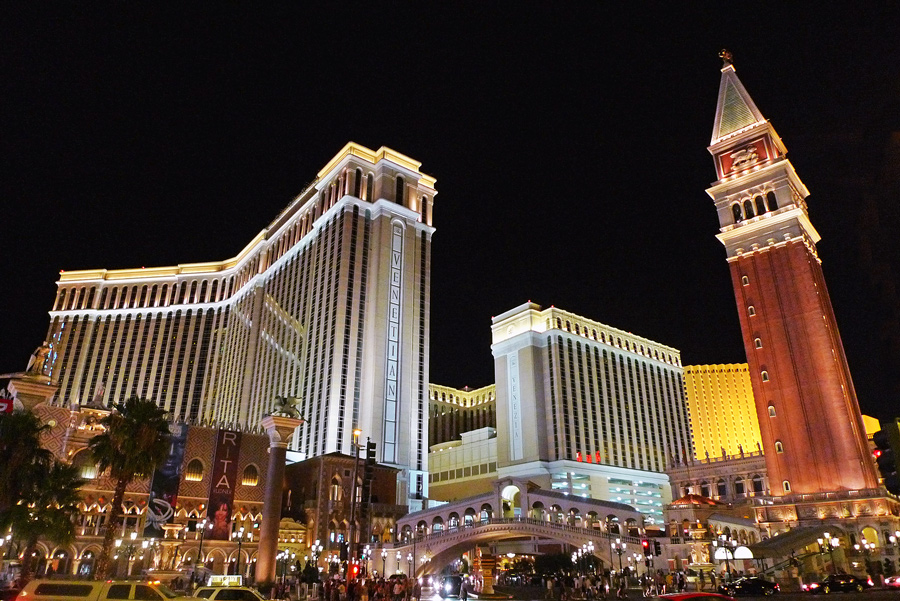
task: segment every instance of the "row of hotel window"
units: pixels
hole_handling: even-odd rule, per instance
[[[764,199],[762,195],[757,195],[752,199],[747,199],[742,202],[735,202],[731,207],[734,220],[736,223],[760,215],[777,210],[778,206],[775,194],[771,191],[766,194]]]
[[[229,297],[235,291],[240,289],[257,271],[257,256],[237,274],[225,278],[197,280],[172,284],[155,285],[103,287],[97,309],[113,309],[154,307],[188,303],[217,302]],[[310,231],[313,221],[324,212],[316,204],[312,220],[305,215],[287,232],[270,244],[274,251],[269,263],[273,262],[295,244]],[[97,287],[62,288],[59,292],[53,310],[93,309]],[[340,178],[322,191],[321,202],[330,207],[342,196],[349,193],[349,178],[344,173]],[[361,169],[356,169],[354,196],[363,200],[372,198],[374,174],[367,174],[364,179]],[[396,179],[396,204],[404,204],[406,197],[406,183],[399,175]],[[423,196],[420,203],[423,208],[427,205],[428,198]],[[362,196],[362,178],[366,181],[365,187],[366,195]]]
[[[645,347],[634,342],[630,342],[626,339],[623,343],[621,337],[608,336],[603,332],[599,332],[599,337],[596,329],[590,329],[585,326],[581,326],[576,322],[573,327],[569,320],[565,320],[565,328],[563,326],[562,318],[556,317],[556,329],[574,333],[596,341],[615,346],[637,354],[663,361],[675,365],[679,365],[679,359],[668,353],[663,352],[661,358],[659,350]],[[549,330],[552,326],[549,317],[546,324]]]

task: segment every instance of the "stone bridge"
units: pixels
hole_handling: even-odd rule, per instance
[[[618,560],[610,546],[618,539],[624,544],[623,559],[642,553],[643,515],[633,506],[542,489],[526,479],[507,477],[495,482],[491,492],[443,504],[404,516],[396,523],[396,541],[372,550],[372,568],[407,572],[414,566],[417,572],[436,571],[475,546],[503,541],[520,542],[533,551],[539,541],[555,542],[578,549],[590,541],[594,546],[594,554],[607,566],[613,557],[613,565],[617,567]],[[432,564],[430,571],[424,565],[426,556]]]
[[[439,571],[446,565],[459,558],[462,553],[480,545],[486,545],[504,540],[525,540],[530,542],[536,539],[568,545],[577,549],[590,542],[594,545],[593,554],[601,560],[604,566],[618,567],[618,557],[611,545],[617,540],[624,545],[622,560],[624,565],[628,565],[628,558],[642,553],[641,538],[637,536],[620,535],[589,528],[532,518],[512,517],[508,518],[495,518],[427,534],[421,533],[404,541],[372,549],[371,555],[372,567],[380,571],[408,573],[411,566],[416,575]]]

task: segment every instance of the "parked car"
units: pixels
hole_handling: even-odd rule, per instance
[[[900,576],[892,576],[885,578],[884,586],[888,588],[900,588]]]
[[[717,593],[703,592],[696,591],[698,592],[692,592],[672,593],[660,595],[658,598],[662,600],[671,601],[691,601],[695,600],[700,601],[736,601],[733,597]]]
[[[194,597],[188,597],[174,592],[164,585],[157,583],[125,581],[47,580],[35,579],[26,584],[18,596],[18,601],[92,601],[124,600],[159,601],[202,601]]]
[[[248,587],[240,586],[204,586],[196,589],[193,594],[196,597],[205,599],[209,601],[266,601],[257,591]]]
[[[812,594],[826,594],[839,591],[844,592],[848,592],[853,591],[860,592],[872,587],[873,583],[871,579],[864,579],[848,574],[831,574],[820,582],[815,582],[803,587]]]
[[[754,576],[740,578],[732,582],[721,585],[718,589],[720,593],[732,596],[768,596],[780,592],[780,588],[778,584],[764,579],[764,578]]]

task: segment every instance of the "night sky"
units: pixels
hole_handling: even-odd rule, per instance
[[[527,300],[555,306],[678,348],[685,364],[745,362],[735,305],[713,204],[704,191],[715,178],[709,145],[720,74],[719,49],[732,49],[738,76],[783,139],[799,175],[810,190],[809,215],[823,238],[818,247],[863,410],[883,419],[900,415],[900,118],[900,20],[891,3],[857,3],[829,11],[824,4],[677,3],[678,10],[653,4],[590,2],[444,3],[342,3],[333,11],[257,11],[255,2],[225,11],[212,2],[185,11],[165,11],[152,4],[58,4],[38,14],[27,3],[0,8],[2,34],[0,132],[2,214],[0,372],[24,369],[30,353],[45,338],[59,270],[153,266],[227,259],[235,255],[291,201],[350,139],[374,149],[386,145],[423,162],[422,170],[437,178],[431,295],[431,382],[478,387],[493,382],[489,319]]]

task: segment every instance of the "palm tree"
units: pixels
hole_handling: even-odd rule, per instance
[[[137,478],[150,477],[156,467],[166,459],[169,447],[169,425],[165,418],[166,413],[152,401],[133,396],[124,403],[116,404],[115,410],[101,420],[101,425],[105,427],[105,432],[94,437],[88,444],[100,473],[108,469],[116,484],[110,515],[107,524],[102,549],[96,564],[95,577],[106,578],[110,565],[110,556],[115,536],[120,529],[124,496],[128,484]]]
[[[52,452],[42,447],[40,441],[41,434],[50,428],[33,414],[25,411],[16,411],[6,414],[0,414],[0,519],[15,507],[20,500],[28,497],[36,481],[50,467],[53,457]]]
[[[78,505],[80,501],[79,487],[84,483],[79,477],[80,468],[54,459],[48,468],[33,480],[27,494],[17,504],[4,514],[1,526],[11,527],[17,538],[25,544],[21,573],[21,578],[27,583],[36,567],[33,557],[39,539],[44,538],[58,544],[68,544],[75,539],[75,527],[74,522],[79,513]]]

